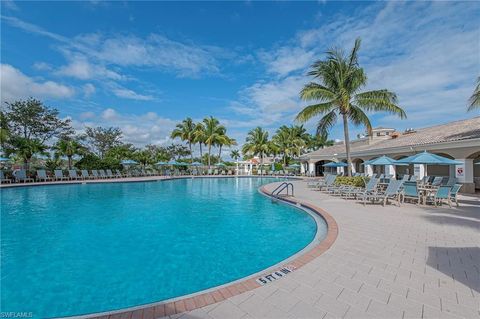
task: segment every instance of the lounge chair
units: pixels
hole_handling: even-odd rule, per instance
[[[416,175],[412,175],[409,180],[409,181],[414,182],[418,181],[417,180],[417,176]]]
[[[326,179],[322,182],[320,182],[316,185],[315,190],[317,190],[321,191],[325,188],[333,186],[335,181],[337,177],[336,175],[328,175]]]
[[[371,178],[368,182],[364,188],[353,187],[342,193],[342,196],[347,199],[349,198],[353,198],[355,199],[361,197],[367,196],[367,195],[375,193],[377,188],[377,185],[380,179],[378,178]]]
[[[14,172],[15,181],[18,182],[27,182],[29,181],[34,182],[34,180],[26,175],[26,171],[23,169],[22,169]]]
[[[47,175],[46,171],[44,170],[37,170],[37,174],[36,179],[38,181],[52,181],[53,179]]]
[[[451,206],[450,191],[451,187],[445,185],[443,186],[439,186],[437,190],[433,193],[426,196],[425,198],[425,202],[432,202],[435,206],[436,207],[440,204],[445,200],[448,204],[450,208]]]
[[[98,171],[100,178],[105,179],[109,178],[108,177],[106,173],[103,169],[102,169],[98,170]]]
[[[457,184],[457,178],[453,177],[449,177],[446,183],[446,185],[452,187],[456,184]]]
[[[81,176],[80,174],[81,179],[85,180],[87,179],[91,179],[92,177],[88,172],[88,170],[84,169],[80,171]]]
[[[72,179],[78,180],[80,178],[77,173],[77,170],[73,169],[72,169],[68,170],[68,171],[70,179],[74,180]]]
[[[63,175],[63,171],[59,169],[55,169],[57,170],[54,170],[54,177],[55,181],[60,180],[69,180],[69,177]]]
[[[400,189],[403,182],[400,180],[391,180],[388,185],[385,191],[374,191],[369,193],[365,193],[362,197],[363,204],[365,207],[367,200],[371,200],[373,204],[376,201],[381,201],[384,207],[389,199],[397,200],[399,207],[401,204],[401,191]]]
[[[409,181],[410,177],[411,176],[406,174],[404,175],[403,176],[401,180],[402,182]]]
[[[4,171],[0,170],[0,183],[11,183],[11,179],[6,178],[4,174]]]
[[[443,179],[443,177],[441,176],[436,176],[438,177],[434,177],[434,178],[431,182],[431,183],[430,187],[431,186],[435,187],[440,186]]]
[[[417,182],[412,182],[408,181],[403,183],[403,188],[402,197],[403,197],[402,201],[404,202],[406,197],[407,198],[412,199],[417,201],[417,204],[420,204],[421,198],[420,194],[418,190]]]
[[[93,169],[92,168],[91,173],[92,179],[98,179],[102,177],[99,174],[97,170]]]
[[[113,174],[111,169],[107,169],[105,170],[107,177],[112,178],[116,178],[117,176]]]
[[[459,206],[458,199],[458,193],[462,186],[462,184],[456,184],[452,186],[450,190],[450,201],[455,203],[457,207]]]

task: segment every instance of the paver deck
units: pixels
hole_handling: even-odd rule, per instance
[[[480,318],[480,199],[476,197],[465,197],[460,208],[437,208],[405,204],[401,207],[374,205],[363,206],[352,200],[346,200],[306,189],[306,181],[294,181],[297,200],[323,208],[336,220],[339,229],[338,238],[329,250],[290,275],[274,282],[214,304],[188,312],[174,315],[169,318],[212,318],[217,319],[240,318],[387,318]],[[267,187],[273,189],[273,184]]]

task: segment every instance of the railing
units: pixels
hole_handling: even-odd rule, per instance
[[[272,191],[271,195],[275,197],[276,197],[280,196],[282,192],[286,190],[286,196],[294,196],[294,187],[292,183],[288,182],[283,182]],[[291,193],[290,195],[290,191],[291,189]]]

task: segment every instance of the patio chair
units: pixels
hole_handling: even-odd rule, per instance
[[[72,179],[78,180],[80,178],[77,173],[77,170],[73,169],[72,169],[68,170],[68,171],[70,179],[74,180]]]
[[[430,186],[435,186],[433,187],[440,186],[443,179],[443,177],[441,176],[436,176],[438,177],[434,177],[430,184]]]
[[[451,206],[450,191],[451,187],[444,185],[446,186],[439,186],[437,190],[433,193],[425,197],[425,202],[432,202],[435,206],[436,207],[440,204],[445,200],[448,204],[450,208]]]
[[[98,172],[97,170],[93,169],[91,171],[91,178],[93,179],[97,179],[101,178],[101,177]]]
[[[355,187],[350,189],[342,194],[345,199],[352,198],[356,199],[357,198],[372,194],[377,191],[377,185],[380,180],[379,178],[371,178],[366,185],[365,188],[361,188]]]
[[[100,169],[98,171],[100,178],[105,179],[109,178],[108,177],[105,171],[106,170]]]
[[[52,181],[53,179],[47,175],[46,171],[44,170],[37,170],[37,174],[36,179],[38,181]]]
[[[58,169],[54,170],[54,179],[55,181],[62,180],[69,180],[69,177],[63,175],[63,171],[61,169]]]
[[[455,184],[451,187],[450,192],[450,200],[451,202],[455,202],[456,206],[459,207],[458,198],[458,193],[462,186],[462,184]]]
[[[12,182],[11,179],[5,177],[4,171],[0,170],[0,183],[10,183]]]
[[[15,181],[18,182],[27,182],[29,181],[34,182],[33,178],[27,177],[26,171],[23,169],[22,169],[14,172]]]
[[[404,174],[401,180],[403,182],[408,181],[410,179],[410,175],[405,174],[405,176]]]
[[[321,191],[325,188],[327,187],[331,187],[334,183],[337,177],[336,175],[328,175],[324,182],[322,183],[318,183],[316,186],[315,190],[317,190]]]
[[[89,179],[93,178],[92,177],[88,172],[88,170],[84,169],[80,171],[80,175],[79,177],[84,180]]]
[[[106,172],[106,176],[110,178],[116,178],[117,176],[113,174],[111,169],[106,169],[105,172]]]
[[[114,170],[114,173],[115,177],[120,178],[124,177],[124,175],[118,170]]]
[[[427,185],[429,183],[430,177],[431,176],[425,176],[418,182],[420,186],[421,185]]]
[[[456,184],[457,184],[457,178],[453,177],[449,177],[447,182],[446,185],[452,187]]]
[[[409,180],[409,181],[414,182],[418,181],[417,180],[417,176],[416,175],[412,175]]]
[[[417,201],[417,204],[420,204],[421,198],[420,193],[418,189],[417,182],[413,182],[409,181],[403,183],[403,188],[402,197],[403,197],[402,201],[405,202],[405,198],[412,199]]]
[[[381,201],[384,207],[389,199],[397,200],[399,207],[401,204],[401,185],[404,183],[400,180],[391,180],[388,185],[385,191],[374,191],[370,193],[367,193],[362,196],[363,205],[365,206],[367,201],[371,200],[373,204],[376,201]]]

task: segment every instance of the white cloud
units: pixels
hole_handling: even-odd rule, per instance
[[[290,47],[286,46],[272,52],[260,52],[260,58],[267,66],[267,70],[272,73],[279,74],[277,75],[283,76],[287,75],[294,71],[303,70],[312,64],[314,57],[314,52],[311,50],[305,50],[304,48],[296,47]]]
[[[144,101],[153,100],[153,96],[149,95],[144,95],[137,93],[134,91],[130,89],[120,87],[116,88],[115,88],[111,91],[117,96],[123,98],[135,100],[139,100]]]
[[[88,98],[91,97],[94,93],[95,95],[96,89],[94,85],[90,83],[86,83],[88,84],[83,85],[83,91],[85,98]]]
[[[37,62],[33,64],[33,68],[39,71],[48,71],[52,69],[52,67],[48,64],[44,62]]]
[[[108,108],[96,114],[92,112],[86,112],[80,115],[78,119],[74,118],[72,122],[74,127],[79,133],[84,131],[86,126],[94,127],[99,126],[107,127],[111,126],[118,127],[122,130],[125,142],[140,146],[148,144],[157,144],[159,145],[171,142],[169,137],[171,132],[175,126],[177,122],[168,118],[164,118],[153,112],[149,112],[142,114],[135,114],[123,113],[113,108]]]
[[[76,54],[69,58],[70,59],[70,63],[60,68],[56,73],[60,75],[68,76],[82,80],[97,79],[103,79],[120,80],[124,77],[116,72],[112,71],[101,65],[96,65],[89,62],[86,57],[82,55]]]
[[[2,102],[7,101],[12,101],[18,99],[27,98],[31,96],[38,98],[68,98],[73,96],[75,92],[73,88],[64,85],[56,82],[39,80],[29,77],[21,72],[21,71],[8,64],[1,64],[1,94]]]

